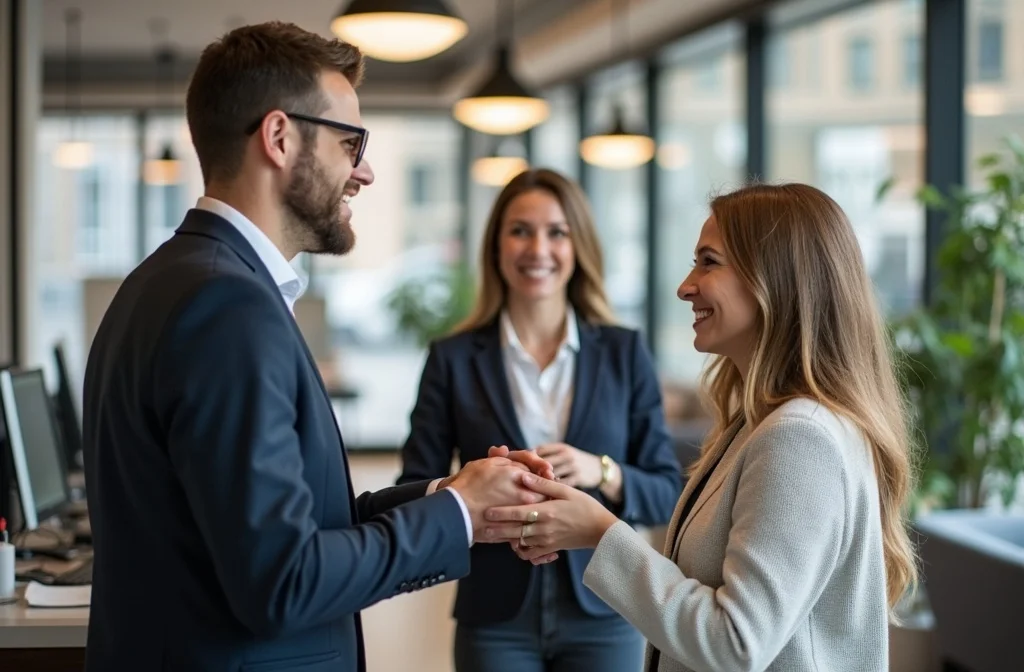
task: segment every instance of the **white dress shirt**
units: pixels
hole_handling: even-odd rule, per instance
[[[290,311],[294,312],[294,304],[305,292],[307,284],[298,274],[283,254],[264,232],[239,211],[227,204],[211,197],[204,196],[199,198],[196,208],[218,215],[234,226],[248,242],[268,271],[281,293]],[[457,500],[464,517],[469,543],[473,543],[473,531],[472,522],[466,504],[457,491],[446,489]],[[433,494],[441,478],[430,483],[426,494]]]
[[[503,359],[506,374],[515,411],[527,448],[532,450],[545,443],[564,442],[574,394],[574,382],[577,356],[580,346],[578,325],[575,313],[570,304],[567,310],[566,321],[566,333],[553,361],[543,370],[523,346],[507,313],[503,311],[500,318]]]

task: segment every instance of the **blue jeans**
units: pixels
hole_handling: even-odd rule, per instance
[[[485,626],[457,625],[454,650],[456,672],[639,672],[643,666],[644,640],[635,628],[618,615],[596,618],[581,611],[574,594],[564,557],[553,563],[540,566],[534,571],[523,607],[515,618],[509,621]]]

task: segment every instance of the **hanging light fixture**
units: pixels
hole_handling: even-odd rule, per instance
[[[181,163],[174,154],[171,142],[166,142],[160,154],[155,158],[145,160],[143,168],[143,179],[147,184],[165,186],[179,183],[181,175]],[[174,54],[170,46],[166,42],[166,24],[162,21],[155,21],[150,24],[154,35],[154,44],[165,46],[158,48],[156,55],[158,92],[158,101],[160,97],[160,83],[164,81],[166,88],[166,102],[170,103],[173,96],[172,90]]]
[[[65,64],[65,112],[70,120],[70,128],[69,139],[59,144],[54,154],[54,164],[60,168],[70,170],[79,170],[90,166],[93,161],[93,145],[77,138],[80,127],[80,104],[81,14],[77,8],[70,8],[65,11],[66,35]]]
[[[634,168],[647,163],[654,157],[656,149],[654,139],[637,129],[632,129],[627,126],[624,105],[618,104],[613,107],[613,121],[610,129],[583,139],[580,144],[580,154],[586,162],[603,168],[620,170]],[[621,31],[623,43],[628,47],[628,38],[626,18],[628,0],[623,1],[622,19],[618,26]],[[612,44],[616,41],[615,0],[612,0],[612,11],[609,21],[612,31]]]
[[[340,10],[331,23],[331,30],[338,38],[357,46],[367,55],[378,60],[394,62],[410,62],[428,58],[444,51],[464,37],[469,32],[466,22],[450,11],[443,0],[352,0],[347,7]]]
[[[612,128],[604,133],[584,138],[580,144],[581,155],[587,163],[608,169],[630,169],[645,164],[653,158],[656,149],[654,140],[647,135],[627,130],[624,111],[621,106],[616,106]]]
[[[524,155],[525,149],[520,142],[509,139],[497,145],[493,154],[477,158],[472,165],[471,172],[474,181],[485,186],[502,187],[514,177],[530,167]]]
[[[514,11],[512,0],[504,0],[506,11],[497,13],[497,33],[499,40],[496,68],[482,86],[471,95],[456,102],[453,108],[453,116],[461,123],[480,132],[495,135],[511,135],[521,133],[543,122],[550,115],[547,101],[527,91],[511,72],[510,53]]]

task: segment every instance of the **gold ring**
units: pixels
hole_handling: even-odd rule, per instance
[[[521,528],[521,531],[519,544],[520,548],[524,549],[528,549],[529,545],[525,543],[524,535],[526,526],[524,524]]]
[[[528,512],[527,523],[536,523],[539,518],[539,512],[535,510]]]

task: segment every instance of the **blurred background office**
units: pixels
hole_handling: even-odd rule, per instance
[[[393,483],[428,339],[442,334],[469,306],[477,250],[490,205],[504,182],[526,165],[553,167],[579,180],[593,204],[604,250],[609,298],[622,321],[643,331],[656,360],[680,460],[691,459],[706,422],[693,392],[705,358],[692,349],[692,312],[675,298],[712,194],[754,178],[807,181],[834,196],[853,221],[880,300],[894,323],[935,307],[951,272],[938,253],[950,230],[943,212],[925,208],[916,196],[922,187],[988,189],[990,169],[978,165],[979,156],[1008,149],[1005,136],[1024,132],[1024,0],[448,0],[438,4],[464,23],[466,34],[435,55],[396,54],[411,43],[378,33],[360,95],[376,182],[353,201],[357,248],[346,257],[295,259],[311,286],[295,312],[337,403],[339,422],[365,489]],[[356,11],[349,1],[183,0],[175,5],[147,0],[0,0],[0,362],[41,370],[53,395],[61,383],[53,347],[62,343],[73,398],[79,391],[90,339],[119,280],[173,232],[203,189],[184,119],[184,91],[201,47],[234,26],[280,18],[329,36],[334,19]],[[958,546],[931,562],[928,597],[908,605],[908,625],[894,632],[893,669],[937,669],[939,657],[978,671],[1012,659],[1024,670],[1024,649],[1005,651],[1011,624],[1024,622],[1023,438],[1024,358],[999,353],[993,375],[1023,398],[1007,398],[994,422],[1006,425],[982,487],[970,465],[940,457],[957,453],[956,427],[924,426],[931,458],[923,508],[986,510],[986,520],[953,521],[969,548],[998,546],[996,556]],[[371,669],[409,669],[390,642],[400,637],[421,670],[449,670],[451,585],[381,604],[368,615]],[[521,109],[493,115],[476,96],[502,66],[527,97]],[[986,613],[968,617],[973,599],[943,584],[945,557],[954,557],[962,576],[978,576],[975,592],[993,591]],[[1006,276],[1005,333],[1024,335],[1019,295],[1024,273]],[[1006,253],[1024,257],[1020,239]],[[964,346],[949,356],[968,361]]]

